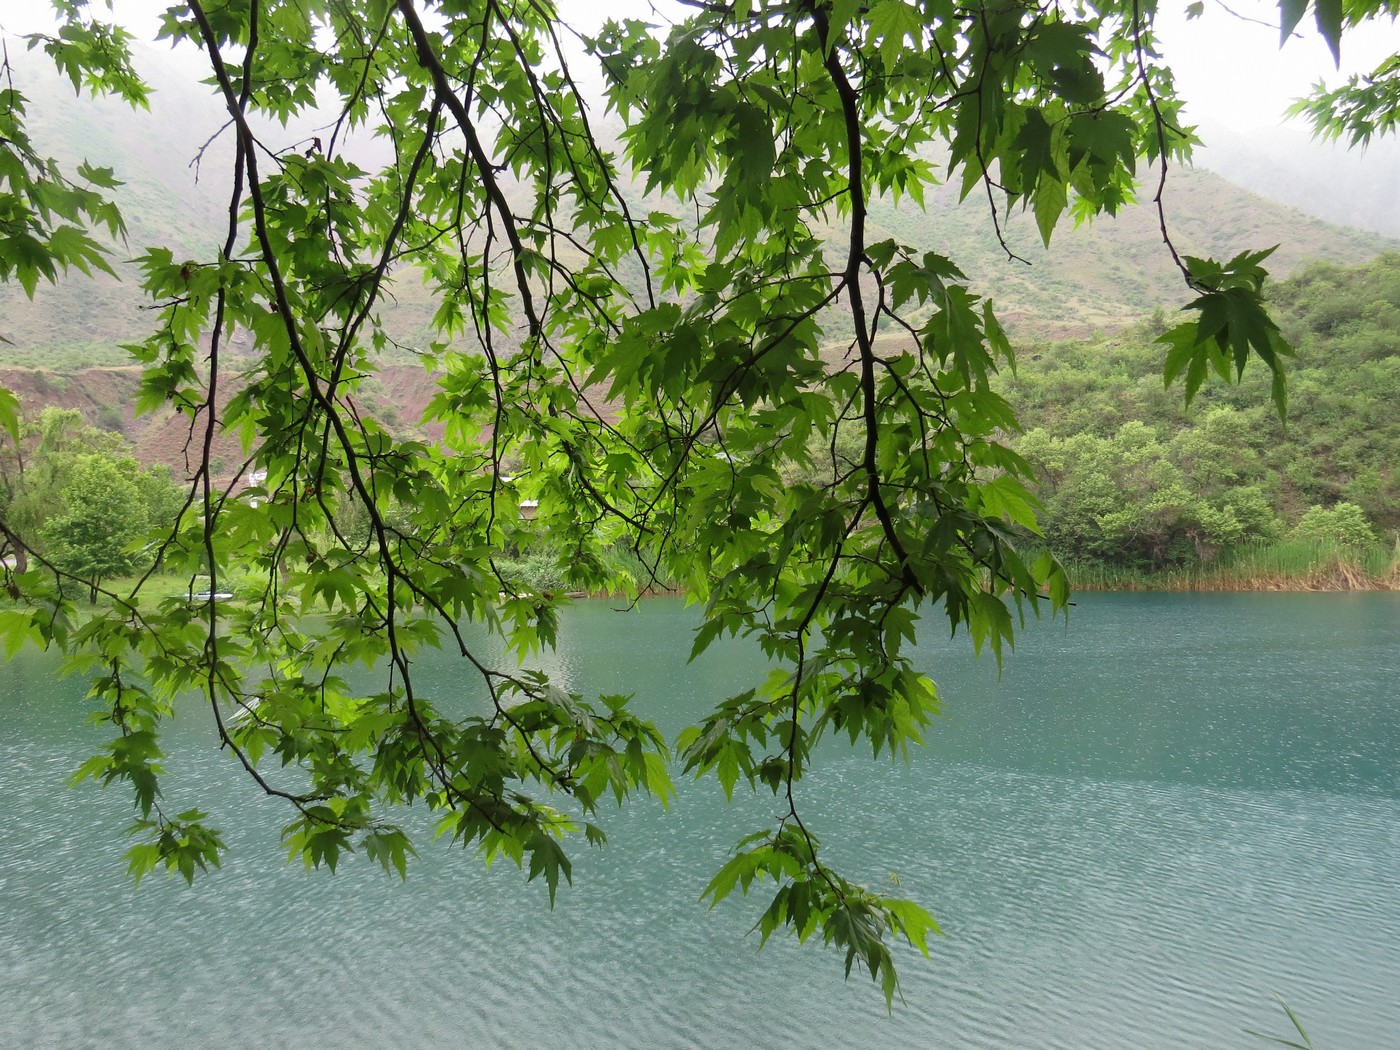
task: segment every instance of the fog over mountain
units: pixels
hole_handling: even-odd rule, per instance
[[[1197,150],[1196,166],[1210,170],[1242,187],[1326,221],[1400,238],[1400,141],[1393,137],[1377,139],[1365,148],[1349,148],[1342,142],[1324,142],[1314,139],[1305,123],[1297,121],[1273,127],[1241,132],[1211,124],[1203,124],[1198,132],[1206,144]]]
[[[1356,264],[1395,244],[1385,238],[1400,236],[1400,146],[1390,140],[1350,154],[1337,145],[1313,143],[1302,125],[1242,134],[1206,126],[1195,172],[1176,172],[1167,189],[1168,222],[1180,251],[1228,258],[1238,251],[1281,245],[1270,264],[1280,277],[1312,258]],[[113,167],[124,182],[119,199],[130,230],[127,243],[114,248],[117,260],[137,255],[149,245],[165,244],[193,259],[211,258],[224,240],[227,221],[226,171],[231,144],[222,107],[203,84],[196,54],[139,46],[137,60],[153,88],[150,112],[134,111],[118,101],[77,96],[44,58],[7,37],[16,86],[29,97],[30,130],[38,146],[71,167],[80,159]],[[951,185],[932,193],[926,215],[877,203],[875,225],[949,257],[964,267],[978,293],[994,296],[1012,330],[1021,337],[1076,335],[1128,323],[1157,307],[1175,308],[1185,299],[1182,283],[1163,247],[1150,186],[1139,205],[1084,227],[1061,226],[1046,253],[1028,216],[1002,216],[1016,251],[1035,265],[1010,261],[999,247],[984,200],[977,193],[962,207]],[[0,296],[0,334],[12,344],[5,354],[42,350],[55,367],[63,367],[51,351],[65,349],[91,363],[118,363],[116,344],[138,338],[149,328],[133,267],[124,266],[124,282],[73,277],[57,288],[42,286],[31,304],[20,293]],[[432,312],[415,280],[405,280],[398,289],[399,330],[411,335]],[[294,128],[267,128],[271,148],[304,148],[334,117],[304,118]],[[362,135],[353,154],[367,168],[380,159],[381,145]],[[619,129],[598,108],[597,128],[605,138]]]

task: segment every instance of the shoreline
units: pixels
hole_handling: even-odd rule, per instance
[[[1200,566],[1157,573],[1142,573],[1109,565],[1066,563],[1065,568],[1074,592],[1152,591],[1219,593],[1339,593],[1358,591],[1400,591],[1400,560],[1390,560],[1384,567],[1364,565],[1337,552],[1311,565],[1287,568],[1249,563],[1208,567]]]

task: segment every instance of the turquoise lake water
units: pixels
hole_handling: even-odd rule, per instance
[[[212,746],[198,705],[175,722],[170,803],[178,809],[200,791],[233,845],[224,867],[191,887],[155,875],[133,889],[121,858],[131,803],[118,789],[64,788],[65,779],[102,738],[83,723],[82,682],[56,678],[53,657],[27,651],[0,669],[0,1047],[153,1049],[211,1046],[284,1048],[577,1047],[856,1047],[1049,1050],[1265,1047],[1242,1028],[1291,1035],[1275,991],[1301,1015],[1318,1050],[1392,1050],[1400,1037],[1400,596],[1362,595],[1082,595],[1069,621],[1031,623],[1001,676],[933,622],[918,652],[940,684],[946,707],[928,745],[907,765],[832,746],[801,790],[806,816],[843,872],[875,885],[895,876],[944,926],[931,960],[902,960],[904,999],[890,1015],[868,978],[843,980],[837,955],[782,941],[756,951],[757,901],[728,901],[710,913],[697,897],[733,842],[777,813],[772,797],[746,796],[727,806],[716,783],[685,784],[669,814],[649,804],[603,814],[612,843],[604,851],[575,847],[575,880],[549,912],[545,889],[506,864],[485,872],[472,854],[425,843],[406,884],[355,858],[333,876],[286,866],[276,837],[287,813],[257,794]],[[694,614],[664,599],[627,614],[584,602],[564,615],[560,650],[545,663],[569,688],[589,692],[635,691],[639,708],[672,732],[762,669],[758,655],[735,643],[686,666]],[[463,676],[449,663],[424,668],[429,688],[449,696]]]

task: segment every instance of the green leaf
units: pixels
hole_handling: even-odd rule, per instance
[[[536,831],[525,843],[525,852],[530,854],[529,882],[543,873],[548,887],[551,907],[554,906],[560,874],[572,885],[571,863],[558,842],[545,832]]]
[[[113,169],[108,167],[98,167],[83,161],[78,164],[76,172],[79,177],[93,186],[103,189],[115,189],[124,184],[115,178]]]
[[[1027,109],[1025,113],[1025,119],[1013,142],[1018,155],[1018,164],[1023,177],[1022,193],[1029,193],[1039,182],[1042,177],[1058,178],[1060,173],[1053,146],[1054,132],[1040,109]]]
[[[866,17],[872,38],[879,40],[879,52],[887,69],[894,68],[906,46],[906,38],[915,48],[919,44],[924,28],[924,21],[914,6],[902,0],[880,0],[870,8]]]
[[[1059,179],[1043,177],[1037,182],[1033,195],[1033,211],[1044,246],[1048,247],[1054,230],[1065,213],[1068,202],[1068,187]]]
[[[1279,0],[1280,22],[1280,46],[1286,43],[1300,22],[1307,9],[1308,0]]]
[[[1336,63],[1340,65],[1340,49],[1344,12],[1342,0],[1314,0],[1315,19],[1319,33],[1327,43]],[[1286,13],[1285,18],[1290,16]]]
[[[378,828],[367,834],[361,844],[368,858],[379,862],[386,872],[395,871],[401,879],[407,879],[407,857],[417,855],[406,835],[399,828]]]

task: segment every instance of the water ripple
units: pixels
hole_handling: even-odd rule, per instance
[[[282,810],[246,792],[222,755],[197,749],[198,718],[180,721],[170,792],[211,797],[236,846],[225,867],[193,890],[156,875],[135,890],[124,880],[118,829],[131,817],[120,794],[61,786],[98,736],[71,727],[73,684],[0,706],[0,806],[6,814],[0,884],[0,1046],[29,1050],[156,1050],[221,1045],[293,1050],[545,1046],[648,1050],[738,1046],[969,1050],[1197,1050],[1249,1044],[1239,1029],[1287,1030],[1271,993],[1285,994],[1320,1046],[1391,1050],[1400,1012],[1400,727],[1389,693],[1400,670],[1400,631],[1371,604],[1182,601],[1087,601],[1076,615],[1092,645],[1056,630],[1031,631],[999,686],[985,668],[965,669],[937,644],[927,649],[954,706],[912,765],[877,763],[832,746],[801,791],[804,812],[842,872],[928,903],[945,929],[929,962],[901,954],[905,1001],[891,1016],[865,978],[842,981],[838,958],[782,940],[757,953],[751,928],[765,901],[732,900],[709,912],[698,894],[739,833],[768,823],[780,807],[770,798],[743,795],[729,808],[712,784],[688,785],[669,816],[647,806],[604,816],[614,845],[575,853],[576,884],[547,912],[545,889],[506,864],[484,874],[475,859],[429,846],[405,885],[360,862],[331,877],[273,864]],[[730,687],[727,667],[684,664],[687,619],[675,613],[676,631],[647,649],[680,670],[640,704],[678,725]],[[557,665],[578,688],[617,689],[616,618],[582,611]],[[1219,641],[1246,607],[1254,648]],[[1179,631],[1180,647],[1161,653],[1165,618]]]

